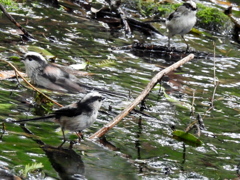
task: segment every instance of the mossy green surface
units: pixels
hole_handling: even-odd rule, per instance
[[[227,15],[224,14],[224,12],[219,10],[219,9],[212,7],[208,7],[198,3],[197,6],[198,7],[197,18],[198,18],[197,25],[201,27],[202,28],[212,31],[221,32],[226,28],[230,22],[230,20]]]
[[[8,11],[12,11],[18,9],[18,6],[16,2],[12,0],[0,0],[0,2]],[[2,13],[2,11],[0,11],[0,16]]]

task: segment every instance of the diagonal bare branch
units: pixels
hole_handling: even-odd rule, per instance
[[[133,110],[149,93],[152,89],[163,76],[176,69],[187,62],[193,59],[194,58],[194,54],[189,54],[189,55],[161,71],[153,77],[146,87],[136,99],[127,107],[116,117],[110,122],[106,125],[91,136],[90,135],[90,139],[98,138],[102,136],[106,133],[122,120],[123,118],[129,114],[129,112]]]

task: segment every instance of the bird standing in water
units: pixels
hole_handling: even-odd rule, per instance
[[[77,77],[67,72],[62,68],[57,65],[49,63],[47,61],[42,55],[36,52],[31,52],[31,51],[26,53],[22,59],[24,64],[25,64],[26,73],[33,83],[34,84],[41,87],[56,91],[70,93],[86,93],[93,90],[106,94],[112,95],[113,96],[117,96],[126,97],[126,95],[108,90],[96,87],[92,87],[85,84],[87,83],[81,83]]]
[[[102,95],[99,93],[95,91],[96,92],[91,92],[85,95],[81,100],[77,102],[64,107],[57,110],[53,113],[47,116],[30,119],[14,121],[11,122],[16,123],[24,123],[24,122],[40,120],[45,119],[54,119],[55,121],[56,122],[60,124],[62,130],[63,136],[63,141],[59,147],[60,148],[65,143],[66,139],[64,132],[64,130],[68,130],[80,133],[83,130],[90,127],[96,120],[97,118],[98,112],[102,104],[103,99],[104,99]]]
[[[48,63],[46,59],[40,54],[35,52],[29,52],[24,55],[23,60],[24,65],[25,63],[26,73],[33,83],[41,87],[62,92],[67,92],[74,93],[85,92],[85,89],[80,86],[77,81],[76,77],[68,73],[59,67],[55,65]]]
[[[170,40],[173,36],[178,34],[182,37],[184,41],[187,45],[187,47],[186,51],[188,51],[189,47],[189,46],[185,39],[184,40],[184,35],[190,31],[195,24],[196,22],[196,15],[197,9],[196,4],[192,1],[191,0],[184,3],[180,6],[173,12],[169,15],[166,21],[166,26],[168,29],[168,46],[170,49]]]

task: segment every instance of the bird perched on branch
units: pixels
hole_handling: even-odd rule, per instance
[[[79,101],[77,102],[64,107],[57,110],[53,113],[47,116],[30,119],[14,121],[11,122],[16,123],[24,123],[30,121],[34,121],[46,119],[54,119],[55,121],[56,122],[60,124],[62,130],[63,136],[63,141],[59,147],[60,148],[65,143],[66,139],[64,132],[64,130],[68,130],[80,133],[83,130],[90,127],[96,120],[97,118],[98,112],[102,104],[103,99],[104,99],[102,95],[98,92],[94,91],[87,94]]]
[[[166,26],[168,29],[168,47],[170,47],[170,40],[173,36],[178,34],[182,37],[184,41],[187,45],[187,47],[186,52],[189,48],[189,46],[188,44],[184,38],[184,35],[190,31],[195,24],[196,22],[196,15],[197,9],[196,5],[193,1],[189,0],[191,1],[187,1],[180,6],[173,12],[169,15],[166,21]]]
[[[77,77],[67,72],[62,68],[61,67],[54,64],[48,63],[46,59],[40,54],[36,52],[31,52],[31,51],[26,53],[22,59],[24,64],[25,64],[26,73],[33,83],[41,87],[56,91],[74,93],[80,93],[78,92],[84,93],[94,90],[103,93],[117,96],[126,97],[126,95],[115,92],[108,90],[95,87],[91,87],[85,84],[80,82]]]

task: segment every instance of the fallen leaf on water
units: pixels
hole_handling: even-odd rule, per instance
[[[172,132],[173,138],[179,141],[181,141],[185,143],[194,147],[197,147],[202,145],[203,144],[202,141],[195,136],[193,134],[189,133],[179,130],[176,130]]]
[[[58,67],[62,69],[70,74],[77,76],[90,76],[95,74],[93,73],[86,72],[82,71],[76,70],[74,68],[66,66],[63,66],[58,64],[52,63],[53,64]]]
[[[0,71],[0,80],[8,79],[11,78],[16,77],[16,74],[14,70],[10,70],[6,71]],[[24,73],[20,72],[20,73],[23,77],[27,77],[28,76]]]

